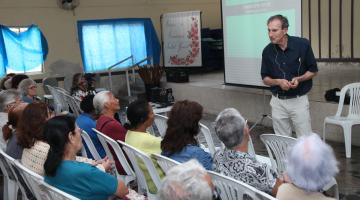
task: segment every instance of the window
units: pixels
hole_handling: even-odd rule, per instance
[[[160,50],[160,45],[151,21],[148,19],[111,19],[109,20],[101,20],[79,21],[78,24],[78,29],[80,48],[85,72],[90,72],[107,70],[108,67],[132,55],[133,59],[120,64],[118,67],[127,67],[149,56],[152,56],[155,64],[159,64]]]
[[[33,25],[27,27],[10,27],[0,26],[1,30],[0,35],[0,42],[0,52],[1,54],[0,59],[0,63],[1,75],[8,73],[27,73],[42,72],[43,63],[47,54],[47,43],[40,30],[37,26]]]

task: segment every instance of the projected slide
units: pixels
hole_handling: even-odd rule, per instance
[[[288,30],[288,34],[294,36],[301,36],[301,1],[297,0],[223,0],[222,5],[224,41],[225,75],[225,83],[255,86],[264,86],[260,75],[262,50],[270,42],[268,37],[267,28],[267,21],[269,17],[278,14],[283,15],[287,17],[290,25]]]

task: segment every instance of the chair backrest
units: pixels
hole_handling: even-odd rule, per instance
[[[73,97],[63,92],[62,94],[64,99],[65,99],[65,101],[71,110],[73,114],[74,114],[76,118],[77,117],[82,113],[82,111],[80,107],[80,102]]]
[[[215,147],[212,136],[211,137],[211,133],[208,127],[201,123],[199,123],[200,127],[200,135],[201,133],[204,137],[207,145],[207,147],[212,157],[214,155],[215,151]]]
[[[93,128],[94,131],[96,132],[100,142],[105,150],[106,154],[110,159],[114,160],[113,156],[108,145],[110,145],[114,151],[121,165],[125,171],[127,175],[121,175],[116,169],[116,176],[120,178],[127,184],[136,178],[135,173],[132,169],[125,156],[122,149],[118,143],[114,140],[103,133]]]
[[[56,114],[58,114],[62,112],[63,111],[68,111],[68,107],[66,103],[62,98],[61,94],[53,87],[49,85],[46,85],[46,86],[49,90],[52,96],[53,96],[55,106],[54,104],[54,106]]]
[[[277,172],[280,174],[285,171],[286,167],[285,162],[289,148],[293,146],[296,142],[296,139],[292,137],[285,136],[272,134],[263,134],[259,136],[261,137],[260,138],[265,145],[270,158],[271,158],[272,166],[273,168],[277,167]],[[276,163],[274,163],[274,159]]]
[[[347,117],[351,118],[360,119],[360,82],[356,83],[352,83],[347,85],[342,88],[340,92],[340,96],[337,113],[336,112],[336,116],[341,116],[343,108],[345,97],[347,93],[350,95],[350,100],[348,113]]]
[[[253,200],[273,200],[277,199],[253,187],[242,182],[236,180],[230,177],[228,177],[212,171],[208,171],[209,174],[212,178],[212,180],[214,184],[220,191],[220,195],[221,199],[232,200],[244,199],[248,199],[249,198],[244,198],[244,196],[248,196],[249,197]]]
[[[42,182],[44,178],[41,176],[30,170],[21,164],[19,161],[15,160],[14,162],[14,166],[20,173],[23,179],[24,179],[27,186],[31,191],[36,198],[37,199],[42,199],[41,193],[42,191],[40,187],[40,183]]]
[[[174,160],[162,155],[158,154],[152,154],[151,157],[153,157],[157,162],[163,171],[167,174],[168,171],[173,167],[180,164],[180,163]]]
[[[92,155],[92,156],[95,160],[99,160],[102,159],[99,154],[89,135],[85,132],[87,131],[82,130],[81,135],[81,136],[87,147]]]
[[[21,192],[24,197],[33,197],[33,195],[32,193],[27,186],[25,181],[22,177],[20,173],[15,167],[14,165],[15,159],[6,154],[3,150],[0,150],[0,160],[3,165],[4,165],[6,170],[3,171],[3,173],[5,172],[11,180],[16,182],[17,186],[20,188]],[[16,197],[17,193],[17,191],[14,192],[16,193],[12,196]]]
[[[154,117],[154,122],[158,130],[161,137],[163,138],[165,135],[167,127],[167,123],[168,117],[158,114],[155,114]]]
[[[71,195],[56,188],[44,182],[42,182],[40,186],[44,192],[47,198],[45,199],[58,200],[80,200],[80,199]]]
[[[53,87],[57,87],[58,86],[58,82],[56,78],[54,77],[45,77],[42,81],[44,92],[46,94],[50,94],[50,90],[45,86],[48,85],[49,85]]]
[[[119,142],[122,146],[122,147],[128,156],[135,170],[136,175],[138,182],[142,187],[145,186],[148,196],[151,196],[156,195],[149,192],[149,189],[145,179],[145,176],[139,165],[138,161],[142,161],[143,162],[151,177],[151,178],[157,189],[158,192],[161,186],[161,180],[157,171],[150,157],[141,151],[132,146],[127,144],[124,142],[118,140],[117,142]]]

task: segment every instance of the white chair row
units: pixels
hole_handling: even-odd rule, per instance
[[[64,111],[70,112],[70,109],[75,116],[75,117],[79,116],[82,112],[80,108],[80,102],[74,98],[75,97],[70,96],[68,92],[62,88],[58,87],[53,87],[49,85],[46,85],[46,86],[49,90],[54,100],[54,106],[56,114],[58,114]]]
[[[4,176],[4,188],[3,199],[17,199],[18,189],[21,191],[23,200],[31,199],[46,200],[50,199],[59,200],[79,200],[75,197],[45,183],[42,176],[37,174],[23,166],[20,162],[7,155],[4,151],[0,150],[0,166]]]

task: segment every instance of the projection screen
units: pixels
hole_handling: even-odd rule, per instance
[[[261,64],[261,57],[263,48],[270,42],[268,37],[266,21],[269,17],[276,14],[281,14],[287,17],[290,25],[289,27],[288,34],[294,36],[301,36],[301,0],[222,0],[222,15],[224,42],[225,76],[225,83],[246,86],[256,86],[263,87],[263,85],[260,74]]]

